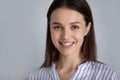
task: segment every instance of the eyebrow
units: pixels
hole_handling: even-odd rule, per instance
[[[78,21],[73,22],[69,23],[72,25],[77,24],[82,24]],[[62,25],[62,24],[58,22],[54,22],[51,24],[56,25]]]
[[[51,24],[56,25],[62,25],[62,24],[58,22],[54,22]]]
[[[76,24],[82,24],[78,21],[74,21],[76,22],[72,22],[70,23],[71,25]]]

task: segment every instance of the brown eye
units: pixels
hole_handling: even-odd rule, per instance
[[[54,26],[53,29],[57,30],[61,30],[63,28],[60,26]]]
[[[74,25],[70,28],[73,30],[78,30],[80,27],[78,25]]]

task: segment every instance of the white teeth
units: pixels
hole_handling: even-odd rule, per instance
[[[62,43],[63,45],[68,46],[72,44],[72,42],[68,43]]]

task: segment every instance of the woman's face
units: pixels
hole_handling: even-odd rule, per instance
[[[51,38],[54,45],[60,53],[60,54],[65,56],[68,55],[76,54],[79,55],[81,48],[82,45],[84,40],[84,37],[88,32],[90,28],[90,24],[91,26],[90,22],[87,27],[86,24],[84,20],[84,16],[80,13],[74,10],[73,10],[66,8],[59,8],[55,10],[54,10],[52,14],[51,13],[50,26]]]

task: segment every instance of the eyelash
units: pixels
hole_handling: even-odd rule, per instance
[[[73,30],[78,30],[80,27],[76,25],[74,25],[70,28]]]
[[[63,28],[60,26],[55,26],[53,27],[55,30],[59,30]]]
[[[76,25],[72,25],[71,28],[71,30],[78,30],[80,27]],[[53,29],[58,30],[62,30],[64,28],[61,26],[53,26]]]

